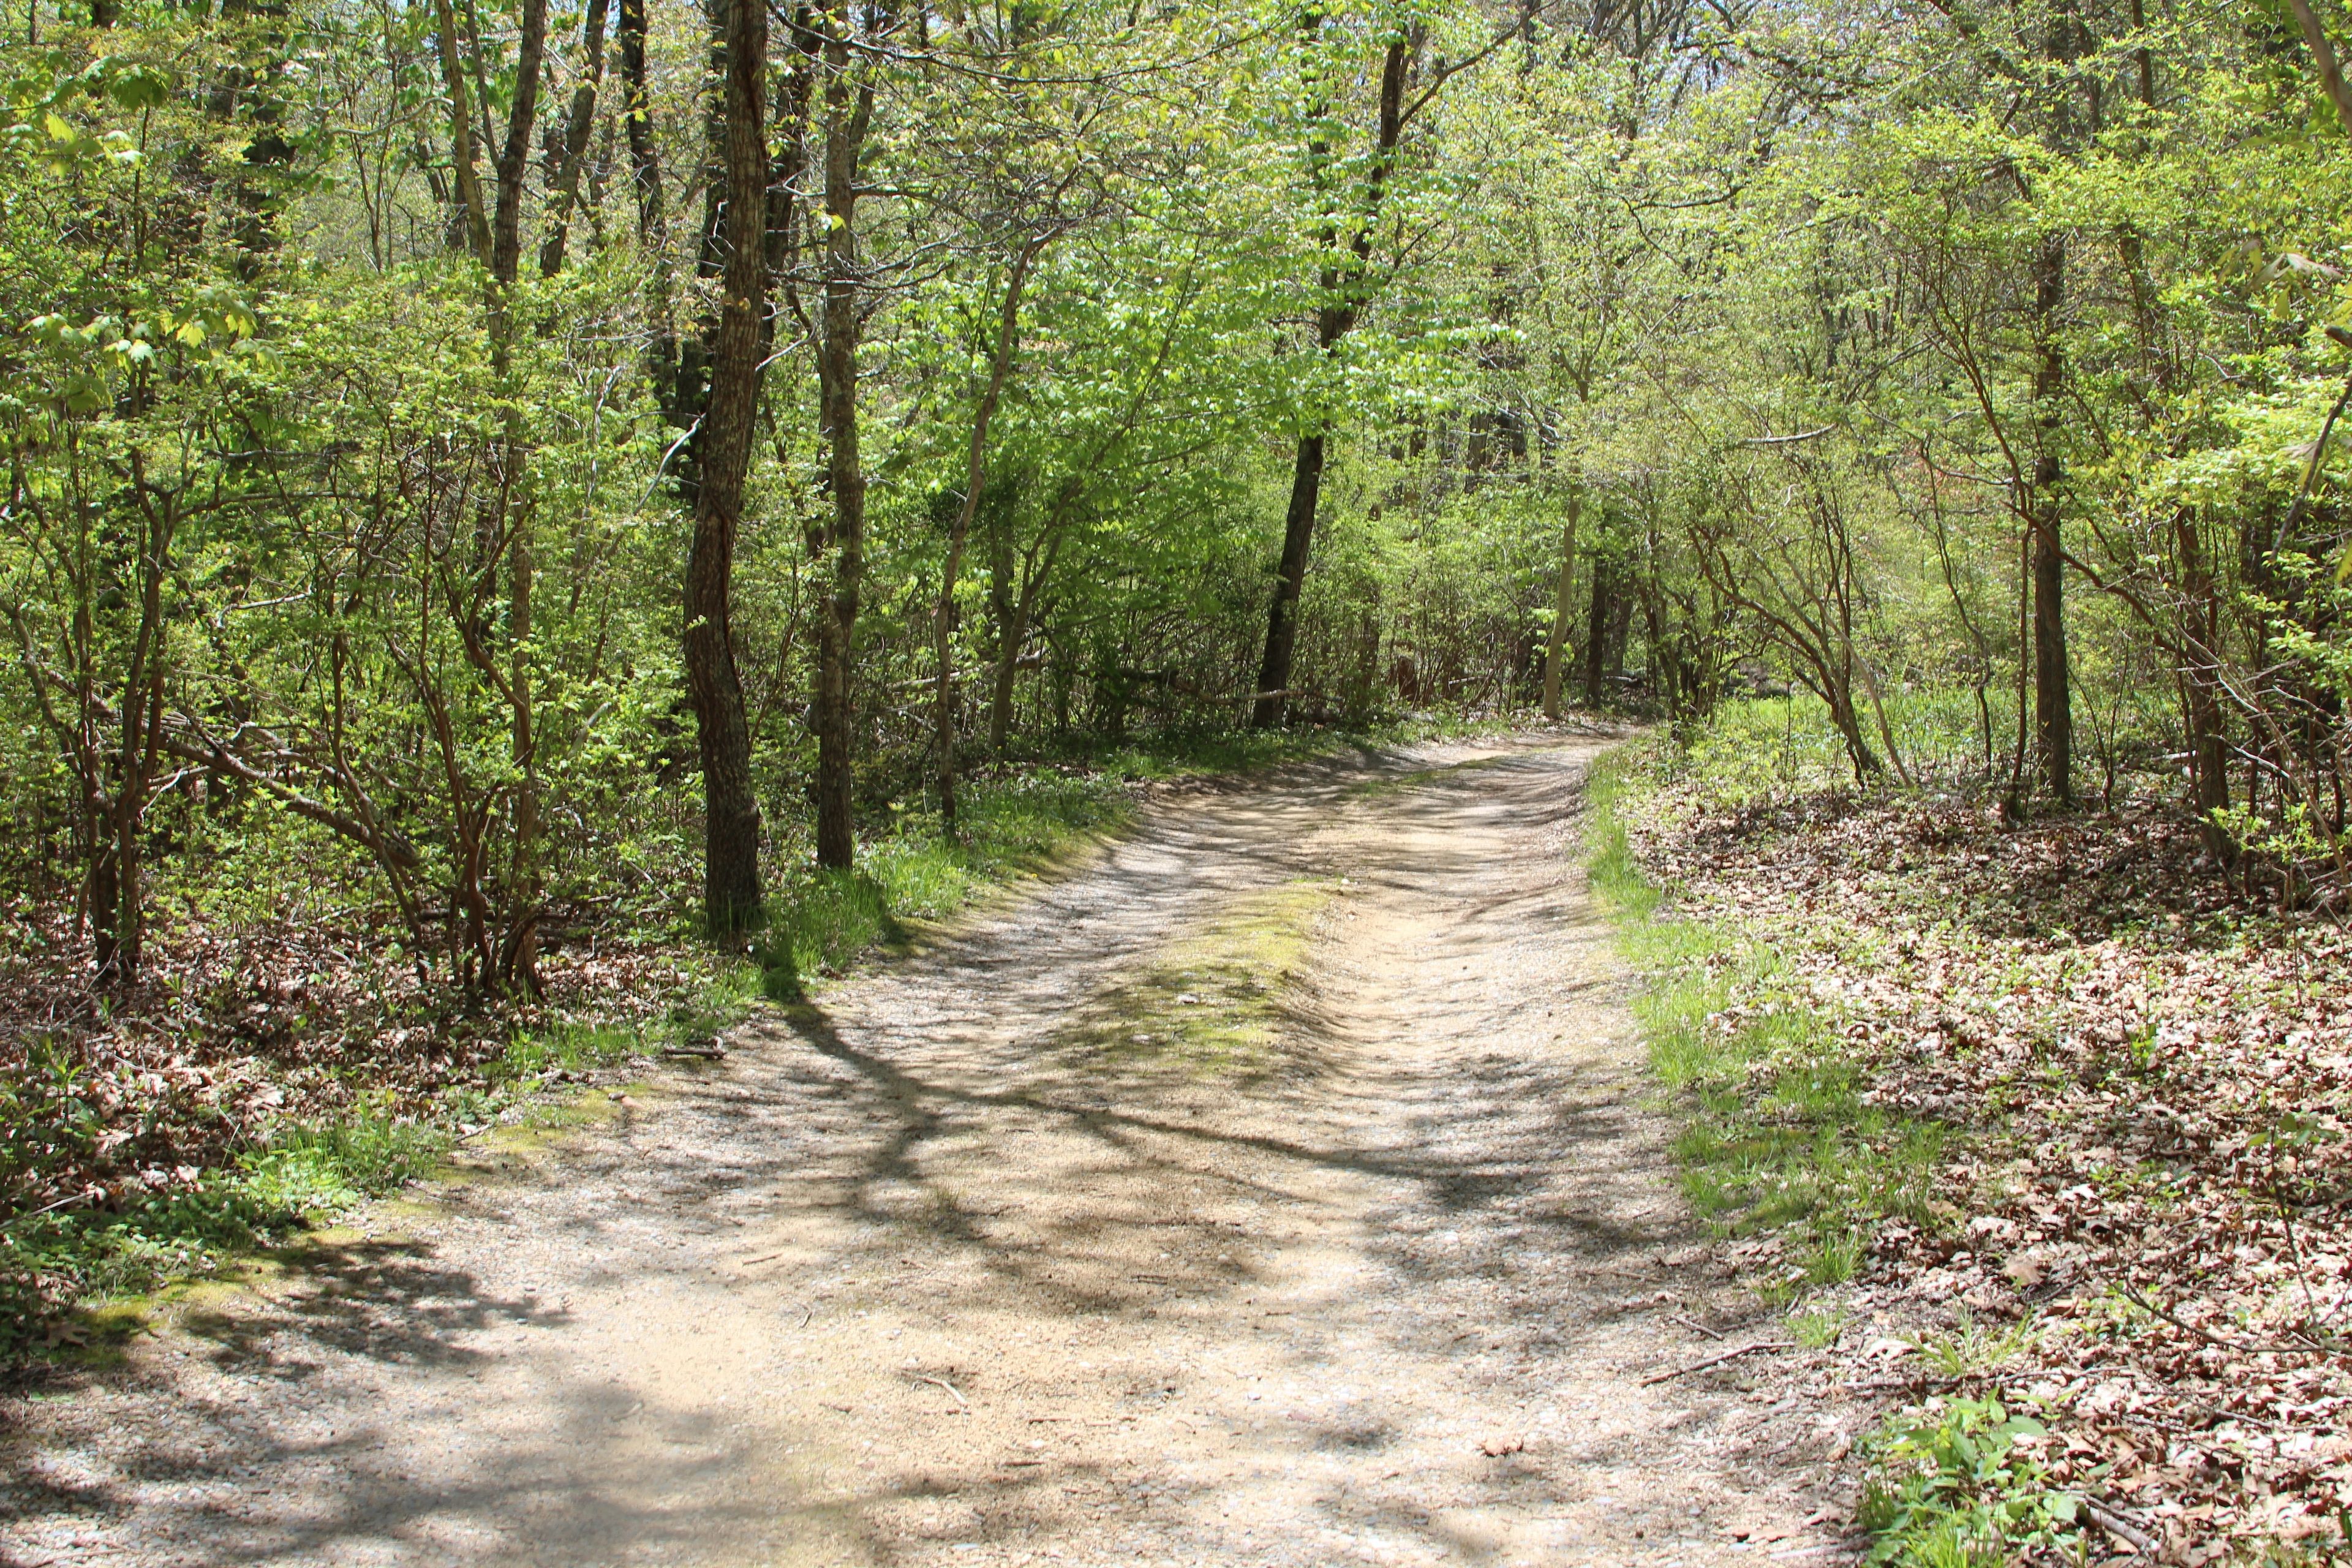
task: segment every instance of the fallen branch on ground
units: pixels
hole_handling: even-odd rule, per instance
[[[1654,1385],[1702,1371],[1752,1353],[1796,1348],[1793,1341],[1752,1342],[1690,1365],[1643,1379],[1643,1386]]]
[[[2153,1537],[2100,1503],[2086,1498],[2082,1500],[2083,1512],[2107,1533],[2145,1555],[2155,1556],[2159,1545]]]

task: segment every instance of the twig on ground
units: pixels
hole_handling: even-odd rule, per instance
[[[1705,1370],[1752,1353],[1796,1348],[1793,1341],[1775,1341],[1752,1342],[1697,1363],[1643,1379],[1642,1386],[1650,1386]]]
[[[964,1396],[950,1384],[943,1379],[927,1374],[912,1374],[916,1381],[933,1384],[948,1392],[956,1401],[960,1411],[968,1411],[970,1407]]]
[[[2144,1531],[2097,1501],[2084,1497],[2082,1500],[2084,1512],[2103,1530],[2144,1555],[2154,1556],[2158,1549],[2158,1542]]]
[[[1687,1328],[1711,1340],[1720,1341],[1727,1337],[1723,1332],[1709,1328],[1682,1314],[1670,1314],[1668,1321]]]
[[[2273,1431],[2282,1431],[2289,1429],[2284,1425],[2250,1413],[2231,1411],[2210,1405],[2192,1405],[2189,1407],[2220,1421],[2242,1423]]]
[[[2344,1351],[2318,1345],[2298,1345],[2234,1340],[2220,1336],[2189,1322],[2144,1297],[2131,1286],[2118,1283],[2117,1289],[2126,1299],[2151,1314],[2217,1347],[2243,1353],[2275,1353],[2326,1356],[2344,1354]]]

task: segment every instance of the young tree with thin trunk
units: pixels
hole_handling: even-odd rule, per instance
[[[820,434],[825,444],[832,516],[829,524],[812,525],[811,553],[826,562],[825,584],[817,617],[815,688],[813,718],[819,750],[814,784],[816,858],[821,867],[845,870],[855,860],[852,672],[865,563],[866,484],[859,445],[858,385],[863,291],[856,228],[859,165],[875,99],[863,48],[853,48],[856,20],[845,12],[823,19],[824,190],[823,280],[816,348],[820,397]]]
[[[1516,16],[1482,47],[1456,61],[1435,68],[1411,103],[1406,100],[1427,41],[1423,23],[1391,23],[1381,54],[1371,150],[1355,190],[1340,191],[1337,151],[1321,126],[1332,109],[1318,82],[1307,116],[1314,127],[1306,147],[1309,190],[1322,216],[1317,232],[1317,301],[1314,352],[1322,364],[1335,363],[1341,342],[1357,326],[1373,293],[1372,261],[1378,226],[1393,185],[1403,131],[1451,78],[1485,61],[1532,26],[1540,0],[1526,0]],[[1249,721],[1256,730],[1276,727],[1282,721],[1297,644],[1298,608],[1310,560],[1328,458],[1328,415],[1311,408],[1296,444],[1282,550],[1267,614],[1266,637]],[[1301,24],[1310,58],[1321,49],[1328,24],[1322,13],[1310,10]]]
[[[1314,352],[1328,363],[1357,322],[1369,296],[1368,272],[1380,211],[1388,191],[1404,119],[1407,76],[1419,43],[1419,30],[1399,27],[1383,48],[1373,146],[1360,202],[1349,215],[1345,230],[1334,216],[1327,217],[1318,233],[1318,302]],[[1266,637],[1251,717],[1254,729],[1279,726],[1285,710],[1297,638],[1298,607],[1309,560],[1327,460],[1328,431],[1322,415],[1312,413],[1296,445],[1282,551],[1268,613]],[[1318,130],[1307,144],[1310,187],[1329,212],[1337,204],[1333,145]],[[1326,20],[1315,14],[1306,26],[1310,51],[1319,45]],[[1318,104],[1309,115],[1319,123],[1328,110]]]
[[[1581,495],[1572,489],[1568,498],[1551,624],[1548,629],[1542,696],[1543,710],[1548,719],[1557,720],[1560,716],[1564,668],[1570,651],[1569,625],[1573,614],[1573,589],[1577,548],[1577,529],[1581,509]]]
[[[954,647],[956,595],[970,531],[985,481],[988,433],[1015,353],[1021,299],[1032,264],[1057,230],[1029,237],[1015,252],[1007,277],[988,380],[975,410],[969,443],[964,488],[951,526],[933,626],[937,668],[934,708],[937,787],[943,823],[950,833],[955,832],[957,814]]]

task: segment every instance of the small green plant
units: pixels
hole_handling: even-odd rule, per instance
[[[559,1073],[579,1071],[612,1064],[646,1047],[645,1030],[631,1024],[559,1022],[517,1037],[488,1072],[493,1081],[501,1085],[526,1085]],[[456,1121],[483,1121],[497,1112],[492,1104],[482,1114],[456,1116]]]
[[[2030,1320],[2004,1330],[1987,1326],[1964,1303],[1957,1309],[1955,1331],[1923,1341],[1917,1348],[1924,1362],[1944,1376],[1958,1378],[1990,1373],[2003,1366],[2033,1342],[2037,1326]]]
[[[1832,1347],[1852,1321],[1852,1314],[1842,1307],[1832,1304],[1798,1309],[1788,1315],[1790,1331],[1800,1346],[1810,1351]]]
[[[56,1323],[55,1305],[61,1301],[98,1302],[150,1292],[171,1279],[210,1271],[233,1254],[260,1247],[421,1175],[447,1144],[437,1128],[365,1112],[345,1121],[281,1125],[262,1146],[246,1152],[233,1166],[208,1172],[191,1189],[149,1195],[106,1212],[63,1209],[19,1217],[0,1229],[0,1349],[13,1350]]]
[[[414,1122],[371,1119],[281,1129],[268,1146],[243,1157],[238,1176],[230,1179],[238,1197],[262,1225],[300,1221],[349,1207],[365,1197],[389,1191],[424,1173],[447,1142],[436,1130]]]
[[[2024,1444],[2043,1435],[2044,1427],[2031,1416],[2011,1414],[1998,1399],[1944,1401],[1914,1417],[1893,1421],[1862,1446],[1871,1468],[1857,1520],[1875,1539],[1865,1562],[1912,1568],[1988,1568],[2015,1561],[2025,1549],[2039,1547],[2078,1556],[2085,1550],[2080,1497],[2049,1485],[2044,1468]]]

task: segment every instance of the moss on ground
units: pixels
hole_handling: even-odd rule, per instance
[[[1168,1073],[1201,1080],[1252,1081],[1313,1071],[1316,1060],[1302,1030],[1306,959],[1319,919],[1340,891],[1333,879],[1303,879],[1234,899],[1198,927],[1161,947],[1140,973],[1107,988],[1056,1043],[1082,1061],[1129,1071]]]

